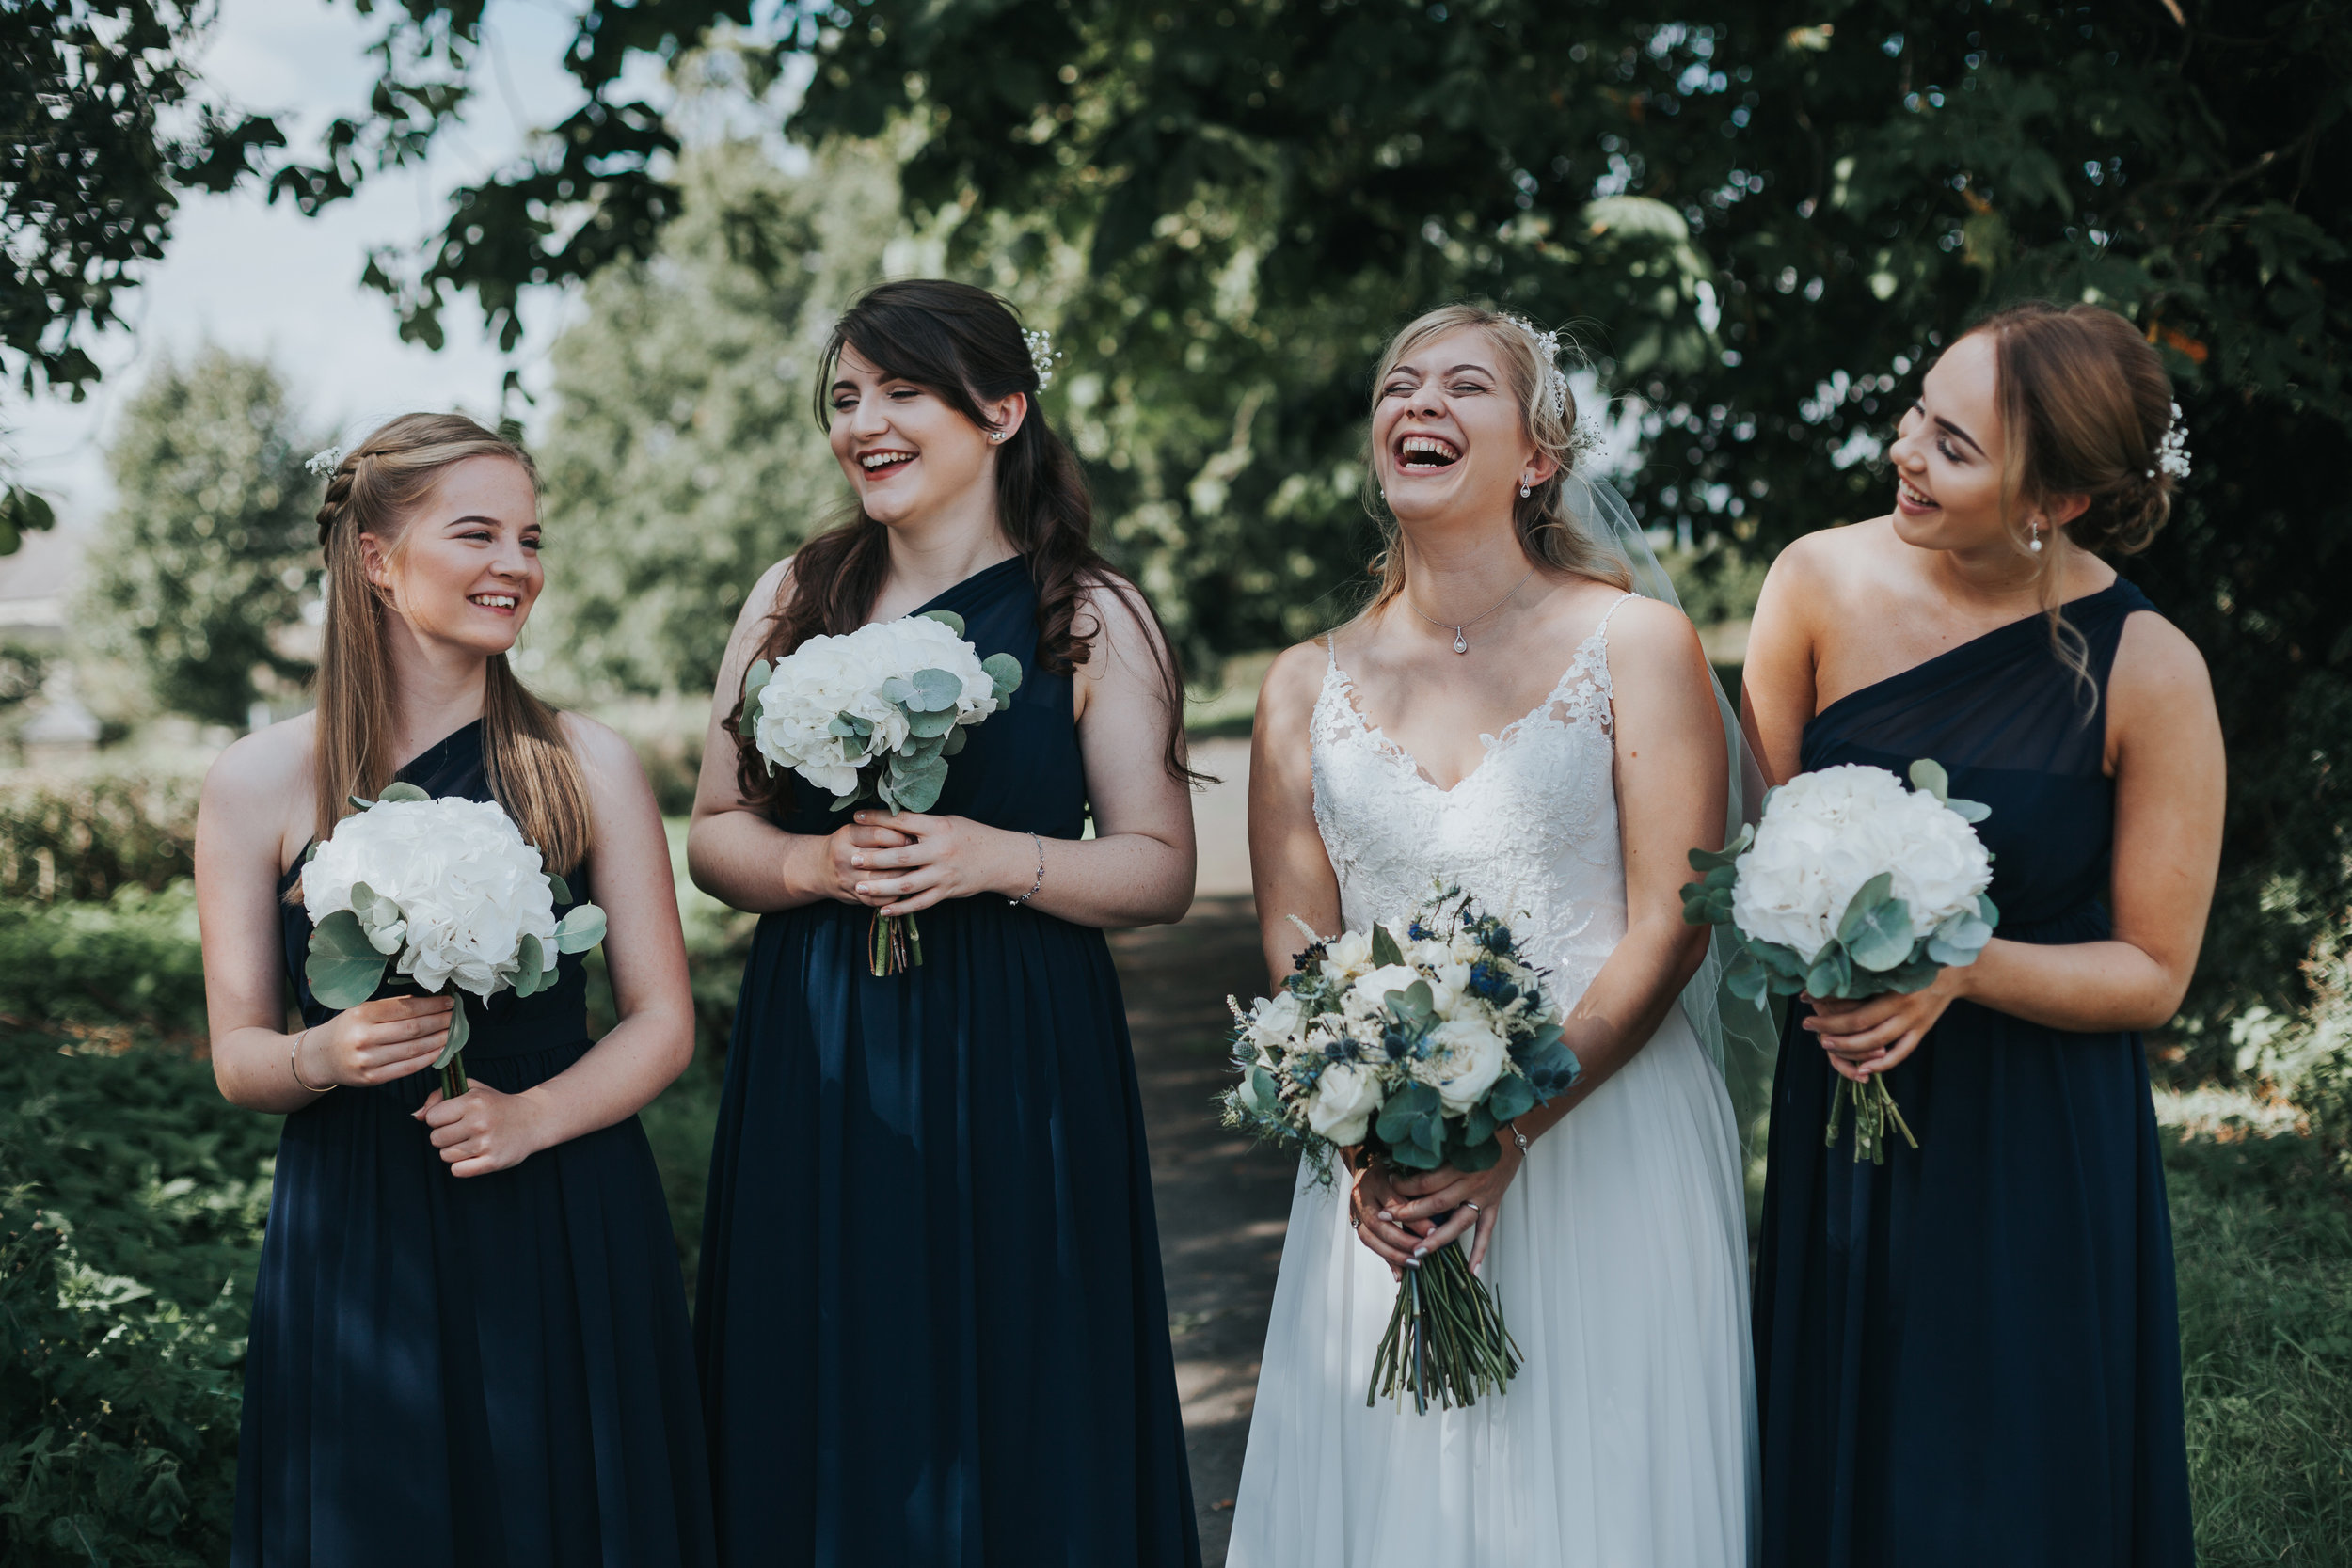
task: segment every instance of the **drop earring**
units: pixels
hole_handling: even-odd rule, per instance
[[[1518,496],[1522,499],[1528,498],[1532,493],[1532,485],[1523,479],[1518,487]]]
[[[2038,554],[2042,551],[2043,546],[2041,534],[2042,525],[2037,521],[2030,525],[2031,532],[2028,547],[2031,552]]]

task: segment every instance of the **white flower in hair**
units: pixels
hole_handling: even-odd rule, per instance
[[[1023,336],[1030,356],[1041,391],[1049,388],[1055,377],[1055,362],[1063,356],[1053,349],[1050,330],[1041,328],[1025,329]]]
[[[330,446],[321,450],[306,460],[304,467],[308,472],[314,476],[322,477],[332,474],[340,466],[343,455],[343,450],[338,446]]]
[[[1505,318],[1528,336],[1543,367],[1545,394],[1556,416],[1565,419],[1569,402],[1569,388],[1567,379],[1557,364],[1559,335],[1557,329],[1540,330],[1525,318],[1512,315]]]
[[[2183,411],[2177,401],[2169,404],[2170,423],[2157,449],[2157,467],[2147,471],[2147,477],[2153,479],[2158,471],[2177,481],[2187,478],[2191,471],[2191,463],[2186,442],[2186,429]]]

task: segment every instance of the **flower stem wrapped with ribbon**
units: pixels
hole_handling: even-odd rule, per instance
[[[982,659],[963,638],[964,622],[951,611],[935,610],[893,621],[872,623],[844,636],[813,636],[773,665],[756,661],[745,676],[744,722],[771,772],[780,766],[834,797],[832,809],[840,812],[871,798],[890,811],[927,812],[935,804],[946,780],[947,764],[965,745],[965,731],[1007,705],[1024,678],[1019,659],[1002,651]],[[921,963],[920,932],[914,916],[876,916],[869,928],[869,969],[878,978]]]
[[[1946,967],[1971,964],[1994,933],[1999,912],[1986,893],[1992,879],[1991,858],[1971,825],[1990,815],[1988,806],[1950,797],[1945,768],[1924,758],[1910,767],[1911,790],[1883,768],[1846,764],[1799,775],[1766,795],[1761,820],[1719,852],[1693,849],[1688,860],[1703,877],[1682,888],[1686,922],[1731,926],[1740,951],[1724,977],[1734,994],[1766,1008],[1771,994],[1854,999],[1922,990]],[[1884,1163],[1889,1120],[1915,1149],[1917,1143],[1880,1075],[1858,1086],[1840,1075],[1834,1087],[1825,1137],[1835,1147],[1846,1101],[1854,1107],[1854,1158]]]
[[[583,952],[604,940],[606,914],[594,904],[576,902],[563,878],[545,872],[539,852],[496,802],[431,797],[412,784],[394,783],[374,801],[352,799],[358,810],[308,852],[301,876],[305,908],[313,924],[304,973],[316,1001],[342,1010],[403,988],[437,995],[446,986],[485,1001],[502,990],[525,998],[553,986],[561,954]],[[447,1098],[465,1093],[469,1085],[461,1056],[470,1032],[467,1007],[461,995],[451,1012],[448,1042],[435,1062]]]

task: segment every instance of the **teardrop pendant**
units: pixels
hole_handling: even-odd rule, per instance
[[[1468,645],[1462,630],[1457,627],[1454,646],[1454,652],[1457,655],[1465,655],[1468,651]]]
[[[2041,553],[2043,547],[2042,540],[2038,534],[2029,541],[2029,550],[2034,553]]]

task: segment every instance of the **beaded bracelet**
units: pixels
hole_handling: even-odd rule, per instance
[[[1044,859],[1041,837],[1032,830],[1031,836],[1037,851],[1037,870],[1031,888],[1020,897],[1008,899],[1008,903],[1016,907],[1027,904],[1041,886],[1044,868]]]

